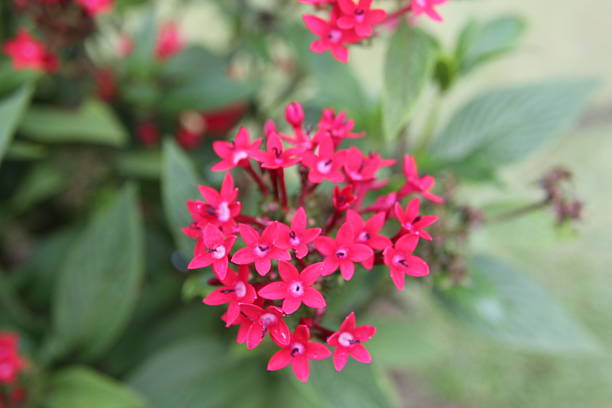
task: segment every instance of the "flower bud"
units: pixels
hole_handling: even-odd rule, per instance
[[[285,113],[285,117],[287,122],[294,127],[301,127],[304,120],[304,113],[303,108],[301,104],[297,102],[291,102],[286,108]]]

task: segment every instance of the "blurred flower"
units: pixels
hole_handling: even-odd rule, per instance
[[[323,19],[314,15],[306,15],[302,18],[308,29],[315,35],[320,38],[312,42],[310,50],[317,53],[322,53],[330,50],[334,58],[341,62],[345,63],[349,60],[348,50],[345,44],[355,43],[359,41],[360,37],[351,30],[345,30],[339,27],[336,22],[337,17],[335,13],[331,14],[329,22]]]
[[[136,132],[137,138],[146,146],[153,146],[159,143],[159,132],[155,123],[151,120],[145,120],[137,125]]]
[[[405,155],[403,163],[403,172],[406,179],[405,186],[401,189],[399,194],[400,198],[413,193],[419,193],[425,198],[435,203],[441,203],[445,201],[442,198],[430,192],[435,184],[435,179],[431,176],[427,175],[420,177],[419,176],[415,158],[409,155]]]
[[[155,46],[155,57],[161,61],[165,60],[173,56],[179,52],[184,48],[184,43],[181,37],[176,22],[167,22],[161,26],[158,35]]]
[[[444,20],[434,8],[447,2],[449,0],[412,0],[410,4],[412,12],[417,17],[423,14],[427,15],[430,18],[435,21],[441,22]]]
[[[16,333],[8,332],[0,332],[0,384],[10,384],[14,383],[20,371],[24,368],[25,364],[24,361],[19,354],[18,345],[18,337]]]
[[[17,33],[16,37],[12,40],[5,42],[3,49],[4,53],[11,57],[13,66],[16,70],[27,69],[50,73],[55,71],[58,66],[58,62],[56,56],[48,51],[43,44],[38,41],[25,29],[20,29]]]
[[[352,0],[338,0],[337,3],[342,14],[338,19],[338,27],[347,30],[354,29],[357,35],[364,38],[372,35],[373,31],[373,25],[383,22],[387,14],[383,9],[371,9],[372,0],[358,0],[357,4]]]
[[[89,15],[94,16],[105,12],[110,11],[113,5],[113,0],[76,0],[77,3],[84,8],[84,9]]]
[[[94,76],[95,81],[96,85],[96,95],[101,99],[105,101],[109,101],[113,100],[117,96],[118,90],[114,72],[109,68],[100,68],[95,71]]]
[[[225,108],[217,110],[204,112],[202,114],[205,124],[206,132],[221,134],[225,133],[232,129],[239,120],[244,114],[246,110],[246,106],[241,103],[237,103]]]

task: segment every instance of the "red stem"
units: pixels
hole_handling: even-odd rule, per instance
[[[259,188],[259,189],[263,195],[267,195],[268,193],[268,189],[264,182],[259,174],[256,173],[252,167],[250,161],[247,166],[246,164],[244,168],[247,172],[254,180],[257,184]]]
[[[247,224],[258,227],[263,228],[265,227],[265,225],[254,217],[247,215],[240,214],[235,217],[236,222]]]
[[[280,186],[281,199],[281,203],[283,210],[287,211],[288,209],[288,204],[287,193],[284,174],[284,168],[281,167],[281,168],[277,170],[278,176],[278,182]]]
[[[279,203],[280,203],[280,198],[278,184],[278,174],[276,170],[271,170],[273,171],[270,171],[271,182],[273,187],[273,195],[275,200]]]
[[[335,209],[334,210],[333,214],[329,217],[325,225],[323,234],[326,235],[336,226],[341,217],[342,212]]]
[[[408,13],[411,9],[411,3],[406,6],[402,8],[387,16],[383,23],[386,23],[394,20],[403,14]]]

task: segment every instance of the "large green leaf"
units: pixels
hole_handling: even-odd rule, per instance
[[[32,91],[32,85],[27,85],[22,87],[17,91],[7,98],[0,100],[0,164],[5,152],[11,141],[16,128],[30,99]]]
[[[238,362],[229,356],[223,346],[213,340],[192,338],[170,346],[151,357],[129,378],[128,383],[147,398],[147,407],[154,408],[195,407],[200,406],[210,408],[219,407],[242,406],[232,404],[232,402],[249,394],[261,392],[256,385],[259,378],[266,375],[264,366],[258,367],[246,361]]]
[[[62,370],[52,376],[49,386],[49,394],[46,398],[44,406],[50,408],[135,408],[144,407],[144,401],[142,397],[132,390],[112,379],[85,367],[71,367]]]
[[[512,50],[516,45],[518,39],[525,29],[525,22],[520,17],[509,15],[494,19],[485,23],[480,23],[473,20],[468,22],[463,29],[459,37],[456,49],[456,56],[459,66],[460,73],[467,74],[480,65],[500,55]]]
[[[143,274],[143,235],[141,221],[137,206],[137,191],[131,186],[126,186],[113,204],[97,215],[71,249],[62,268],[53,304],[54,329],[52,340],[50,344],[52,356],[56,357],[70,351],[83,359],[90,359],[99,355],[110,346],[129,321],[138,297],[138,292]]]
[[[437,297],[449,311],[468,327],[485,334],[503,343],[520,348],[553,353],[580,353],[597,352],[600,348],[599,342],[578,322],[573,319],[544,289],[523,276],[515,267],[491,258],[481,257],[475,259],[470,269],[470,286],[440,290],[436,292]]]
[[[341,373],[334,370],[332,358],[319,362],[310,362],[310,376],[307,384],[297,386],[311,398],[317,398],[320,402],[317,406],[333,408],[382,408],[391,406],[389,398],[384,391],[378,374],[370,364],[365,364],[349,361]]]
[[[520,159],[541,147],[547,142],[567,131],[588,105],[589,98],[597,83],[592,80],[557,80],[491,91],[474,98],[455,113],[445,128],[433,144],[431,151],[434,158],[449,162],[460,162],[467,160],[494,165],[504,164]]]
[[[63,143],[68,142],[101,144],[113,146],[121,146],[127,142],[127,133],[107,105],[98,101],[90,100],[75,110],[60,109],[53,107],[32,107],[26,113],[19,129],[27,136],[34,140],[47,143]]]
[[[407,122],[410,116],[411,111],[422,91],[425,87],[433,69],[437,53],[437,45],[434,40],[421,30],[403,23],[395,32],[389,44],[385,60],[383,102],[383,116],[385,136],[387,140],[392,140]]]
[[[189,225],[192,221],[186,206],[187,199],[195,199],[199,196],[198,189],[198,177],[190,160],[173,141],[168,140],[164,142],[161,184],[162,200],[165,214],[168,225],[175,239],[176,244],[181,251],[188,253],[193,246],[192,240],[187,237],[181,232],[181,228]]]

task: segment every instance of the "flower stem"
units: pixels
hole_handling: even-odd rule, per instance
[[[392,22],[394,20],[401,16],[401,15],[406,13],[410,11],[412,7],[411,8],[411,3],[406,6],[398,10],[387,16],[387,17],[384,21],[384,23]]]
[[[263,228],[265,227],[265,225],[254,217],[248,215],[240,214],[235,217],[236,222],[247,224],[258,227]]]
[[[500,222],[510,220],[543,208],[550,204],[549,199],[545,199],[510,211],[496,216],[490,219],[490,221],[495,222]]]
[[[281,203],[283,210],[287,211],[288,209],[288,204],[287,193],[284,174],[284,168],[281,167],[281,168],[277,170],[278,174],[278,182],[280,186],[281,202]]]
[[[267,195],[268,193],[268,189],[264,182],[259,174],[256,173],[249,162],[248,165],[244,166],[244,168],[247,172],[254,180],[257,184],[262,195]]]
[[[336,226],[341,217],[342,212],[338,210],[334,209],[334,210],[333,214],[329,217],[325,225],[323,234],[326,235]]]

